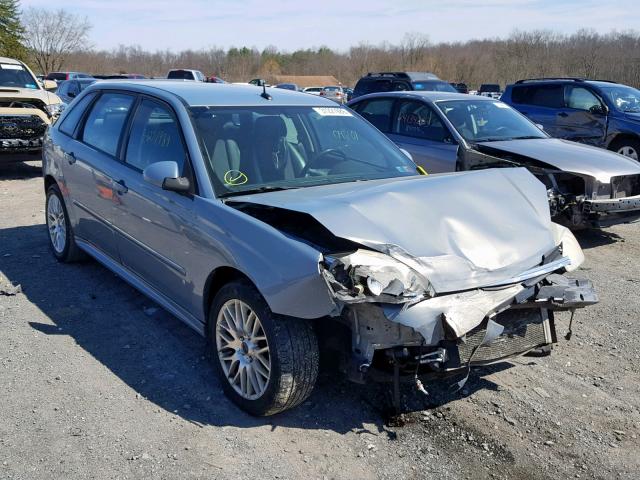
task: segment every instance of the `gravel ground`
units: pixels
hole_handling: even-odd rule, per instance
[[[383,392],[381,387],[352,385],[332,373],[323,374],[312,397],[296,410],[266,419],[253,418],[237,410],[223,395],[219,384],[204,358],[204,340],[95,262],[72,265],[59,265],[48,251],[39,163],[0,167],[0,290],[20,283],[23,293],[0,297],[0,479],[303,478],[437,478],[448,479],[637,478],[640,471],[640,359],[638,314],[640,307],[640,224],[618,226],[602,232],[587,232],[577,236],[588,257],[580,272],[595,283],[602,303],[577,313],[572,340],[561,339],[550,357],[525,357],[475,371],[462,394],[447,394],[445,387],[427,386],[433,393],[390,426],[383,415]],[[567,331],[568,315],[558,318],[559,338]],[[421,398],[412,391],[404,392],[416,404]]]

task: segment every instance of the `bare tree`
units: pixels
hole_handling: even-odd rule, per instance
[[[92,26],[86,17],[81,17],[61,9],[54,11],[31,7],[23,13],[23,22],[25,29],[25,43],[30,51],[33,59],[43,73],[59,70],[63,65],[68,55],[76,51],[89,50],[88,34]]]

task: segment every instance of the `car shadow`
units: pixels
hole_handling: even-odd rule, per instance
[[[624,238],[613,232],[595,228],[580,230],[573,232],[582,249],[588,249],[620,242],[624,242]]]
[[[96,262],[90,260],[76,264],[59,264],[48,250],[48,238],[43,224],[0,229],[0,272],[14,284],[21,284],[24,296],[44,313],[48,321],[37,320],[28,322],[33,329],[50,336],[68,336],[131,388],[133,395],[138,395],[196,425],[233,426],[243,428],[270,425],[272,429],[287,427],[310,429],[327,429],[342,433],[353,431],[371,433],[394,438],[394,433],[385,424],[389,410],[389,385],[353,385],[339,373],[326,372],[322,374],[312,396],[299,407],[272,417],[256,418],[244,413],[226,399],[216,376],[205,357],[206,346],[203,338]],[[426,384],[432,395],[424,398],[414,387],[404,387],[406,410],[420,410],[453,401],[480,389],[496,389],[496,384],[483,377],[511,365],[503,364],[474,371],[462,393],[453,393],[446,382],[436,385]]]
[[[29,162],[24,162],[8,163],[4,164],[0,163],[0,180],[19,180],[32,178],[42,176],[41,161],[31,161]]]

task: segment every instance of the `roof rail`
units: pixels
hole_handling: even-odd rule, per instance
[[[585,80],[584,78],[574,77],[545,77],[541,78],[537,78],[525,79],[519,80],[514,83],[519,84],[530,82],[544,81],[553,80],[562,80],[580,82],[584,82]]]
[[[597,79],[595,80],[591,80],[589,81],[594,81],[608,83],[618,84],[620,83],[612,80],[601,79]]]
[[[366,76],[369,77],[379,76],[382,77],[386,76],[391,77],[409,78],[409,76],[404,72],[368,72]]]

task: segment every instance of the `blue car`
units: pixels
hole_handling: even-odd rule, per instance
[[[551,136],[580,142],[611,150],[636,160],[640,160],[640,91],[628,86],[608,81],[595,81],[576,78],[556,78],[521,80],[512,85],[508,85],[500,100],[510,105],[544,128]]]

